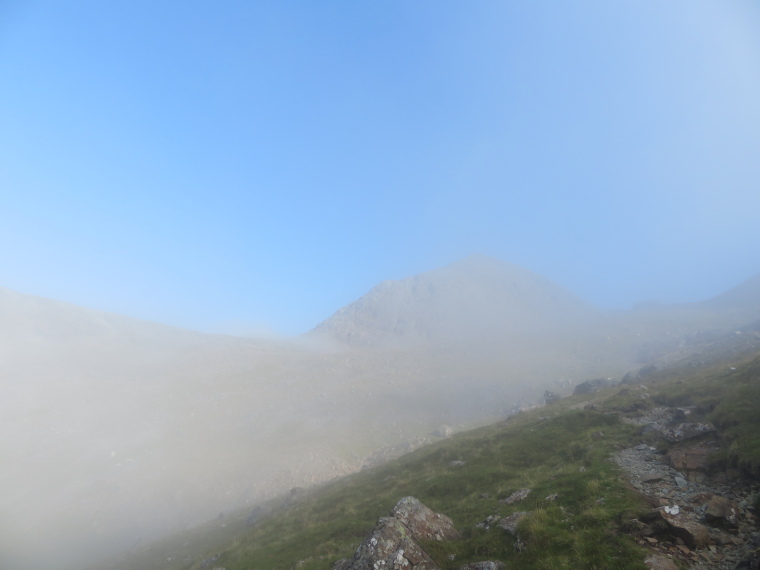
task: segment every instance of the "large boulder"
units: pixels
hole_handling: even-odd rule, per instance
[[[705,521],[713,525],[717,525],[729,528],[734,528],[738,526],[739,508],[736,503],[726,498],[719,495],[713,495],[704,514]]]
[[[708,464],[707,457],[709,449],[703,448],[690,448],[688,449],[682,449],[672,450],[669,455],[669,462],[671,467],[679,471],[686,472],[689,476],[693,481],[692,472],[703,472],[707,471]]]
[[[427,507],[414,497],[405,497],[398,502],[392,511],[392,515],[408,528],[415,540],[434,540],[438,541],[458,539],[462,537],[455,528],[451,519],[444,515],[436,513]]]
[[[352,558],[340,560],[333,565],[333,570],[376,570],[380,568],[388,570],[440,570],[440,568],[417,543],[418,540],[437,541],[457,539],[461,537],[450,519],[444,515],[436,513],[424,505],[414,497],[405,497],[398,502],[389,517],[380,518],[372,532],[359,547]]]
[[[380,567],[397,570],[413,569],[418,570],[440,570],[438,566],[421,547],[414,542],[407,527],[397,519],[393,517],[384,517],[379,520],[371,534],[359,547],[348,565],[342,566],[343,570],[374,570]]]
[[[696,520],[693,514],[689,514],[676,508],[672,509],[657,509],[648,514],[645,518],[645,522],[653,523],[657,526],[661,525],[665,527],[667,534],[681,539],[689,548],[694,549],[707,546],[710,542],[710,534],[707,528]]]

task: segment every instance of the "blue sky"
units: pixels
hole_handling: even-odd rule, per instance
[[[760,271],[760,7],[750,0],[499,1],[261,2],[26,0],[0,3],[0,287],[200,330],[296,334],[307,330],[381,281],[405,277],[480,252],[525,266],[604,307],[625,308],[640,300],[689,301],[711,297]]]

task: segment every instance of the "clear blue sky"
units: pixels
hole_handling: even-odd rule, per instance
[[[23,0],[0,2],[0,287],[200,330],[304,332],[382,280],[406,277],[478,251],[531,268],[600,306],[624,308],[639,300],[686,301],[708,298],[760,271],[760,4],[751,0],[489,1],[265,1]]]

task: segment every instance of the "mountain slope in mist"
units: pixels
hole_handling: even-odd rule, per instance
[[[715,309],[750,310],[760,308],[760,274],[756,274],[737,286],[702,303],[704,306]]]
[[[476,256],[415,277],[384,283],[316,328],[313,334],[331,336],[346,344],[330,351],[313,345],[202,334],[0,289],[0,455],[11,468],[0,473],[0,484],[6,491],[0,511],[0,566],[22,570],[70,570],[161,535],[216,517],[220,511],[256,503],[295,486],[305,486],[360,469],[379,450],[419,441],[444,424],[462,427],[491,421],[539,400],[545,389],[568,394],[576,384],[591,378],[617,377],[650,361],[665,362],[677,351],[680,358],[701,352],[727,335],[731,351],[739,339],[756,342],[753,330],[737,336],[738,325],[760,317],[760,310],[725,310],[719,307],[685,306],[610,315],[601,313],[543,277],[498,260]]]
[[[325,335],[352,346],[393,346],[426,343],[449,343],[503,335],[542,333],[575,326],[598,314],[596,310],[571,293],[541,276],[518,266],[481,255],[474,255],[447,266],[397,281],[384,281],[356,301],[341,309],[313,330],[312,334]]]

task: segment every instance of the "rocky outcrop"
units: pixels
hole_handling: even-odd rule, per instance
[[[460,534],[454,527],[453,523],[449,517],[436,513],[424,505],[414,497],[405,497],[399,501],[392,511],[393,516],[408,528],[415,540],[434,540],[438,541],[449,540],[455,540],[461,538]]]
[[[634,418],[623,418],[627,422],[644,426],[645,432],[657,432],[670,443],[676,443],[701,437],[715,432],[715,428],[712,424],[695,422],[683,422],[690,414],[690,410],[686,408],[676,408],[658,407],[650,410]]]
[[[359,547],[352,558],[340,560],[333,565],[333,570],[374,570],[381,568],[392,570],[439,570],[439,567],[417,543],[417,541],[439,541],[460,539],[460,535],[449,518],[431,510],[414,497],[405,497],[398,502],[392,511],[391,516],[380,518],[372,532]]]

